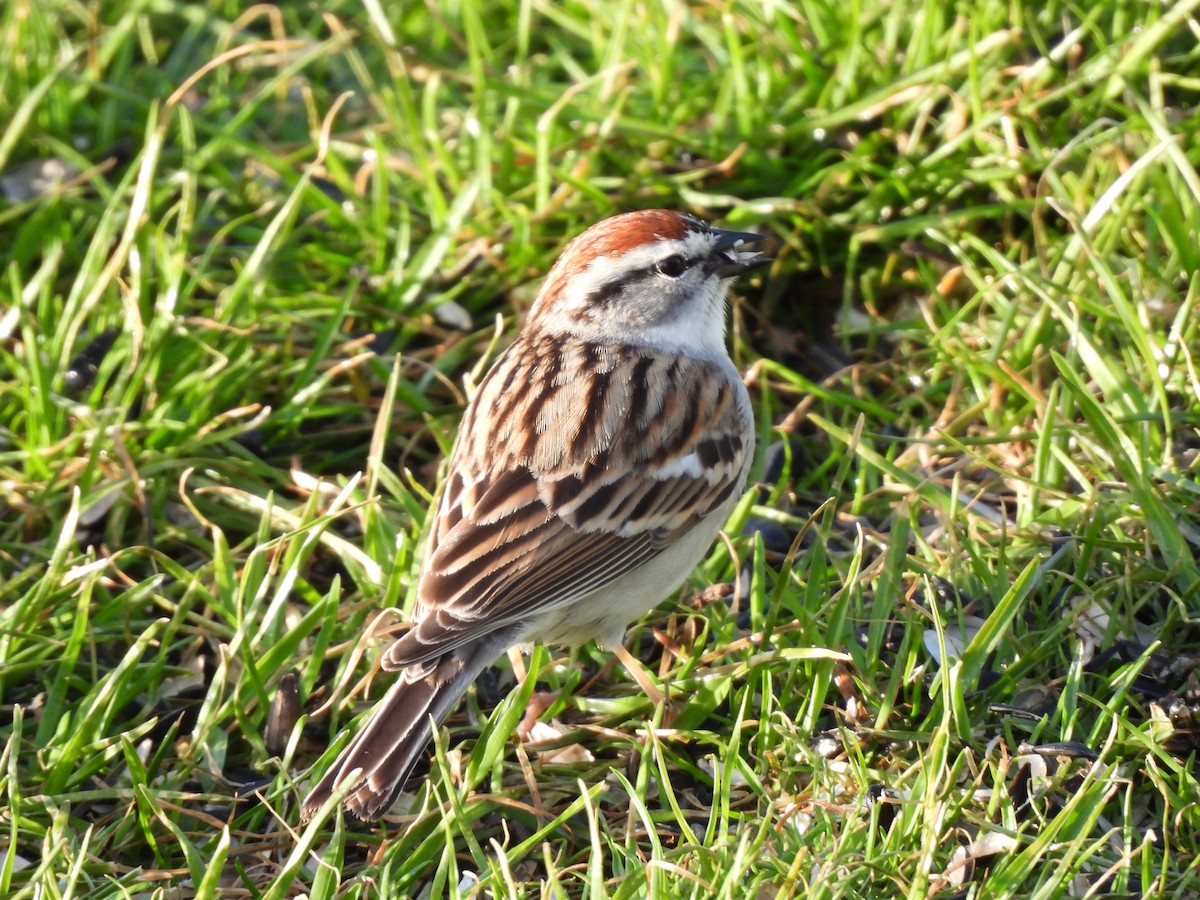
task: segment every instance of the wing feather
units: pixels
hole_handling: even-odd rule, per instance
[[[384,666],[393,670],[431,659],[483,635],[577,600],[646,563],[702,519],[720,509],[743,482],[748,468],[750,413],[740,385],[717,364],[643,348],[519,339],[488,373],[464,417],[417,588],[417,624],[385,654]]]

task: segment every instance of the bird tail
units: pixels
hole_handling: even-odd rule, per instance
[[[432,661],[408,667],[370,714],[368,721],[311,790],[300,814],[305,821],[312,818],[337,787],[341,786],[355,769],[362,771],[355,779],[357,785],[344,799],[345,810],[362,821],[376,821],[388,810],[401,790],[412,768],[431,737],[432,722],[441,722],[478,676],[495,658],[499,651],[493,642],[484,640],[469,644]]]

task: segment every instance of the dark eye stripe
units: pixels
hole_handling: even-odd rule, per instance
[[[624,279],[615,279],[601,285],[592,291],[587,298],[589,302],[596,305],[607,305],[615,300],[620,294],[626,283]]]
[[[595,288],[588,296],[589,302],[599,305],[606,305],[617,298],[626,285],[650,276],[655,277],[666,275],[673,278],[677,277],[696,264],[699,260],[686,258],[676,254],[644,267],[630,271],[621,277],[613,279]],[[677,275],[661,271],[660,267],[665,263],[676,258],[681,263]]]

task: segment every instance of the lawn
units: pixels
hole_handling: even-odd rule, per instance
[[[7,0],[0,20],[0,897],[980,897],[1187,897],[1200,888],[1200,0],[850,0],[288,2]],[[755,403],[760,440],[750,489],[689,586],[632,627],[626,641],[666,699],[654,703],[613,657],[593,647],[539,649],[523,682],[502,659],[444,725],[408,803],[376,827],[330,815],[299,823],[310,767],[329,765],[341,732],[389,683],[375,663],[410,602],[429,512],[467,395],[516,328],[564,242],[604,215],[646,206],[687,210],[723,226],[767,234],[774,263],[737,285],[730,344]],[[536,691],[553,698],[534,727],[516,730]]]

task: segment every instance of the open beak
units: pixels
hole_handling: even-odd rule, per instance
[[[746,232],[737,232],[714,229],[717,240],[712,256],[704,266],[710,272],[716,272],[721,278],[731,278],[750,270],[769,264],[773,260],[757,250],[744,248],[745,244],[766,240],[765,236]]]

